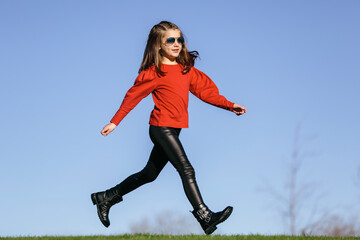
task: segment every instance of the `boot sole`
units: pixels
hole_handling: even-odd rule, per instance
[[[216,225],[217,225],[225,221],[231,214],[233,210],[233,207],[227,207],[224,212],[224,214],[220,217],[218,221],[215,222],[211,225],[205,230],[205,234],[208,235],[212,234],[217,228]]]
[[[97,206],[97,210],[98,216],[103,225],[108,228],[111,225],[108,223],[103,221],[101,217],[100,210],[98,204],[97,197],[96,199],[96,195],[94,192],[92,195],[91,193],[91,198],[93,205],[96,205]]]

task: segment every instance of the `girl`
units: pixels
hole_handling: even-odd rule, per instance
[[[193,208],[192,213],[199,223],[206,234],[210,234],[216,230],[216,225],[226,220],[230,215],[233,208],[229,206],[222,211],[213,213],[205,204],[201,196],[195,177],[195,172],[186,155],[179,139],[180,129],[188,127],[188,99],[189,91],[202,100],[208,103],[233,112],[238,115],[248,112],[246,108],[231,102],[219,94],[217,87],[208,76],[194,67],[195,60],[198,56],[198,51],[189,52],[186,47],[185,41],[182,33],[176,25],[170,22],[163,21],[151,28],[138,76],[133,86],[127,92],[119,109],[109,123],[102,129],[101,134],[105,136],[112,132],[122,120],[142,99],[151,93],[154,101],[155,105],[150,117],[150,125],[149,134],[154,145],[147,164],[141,171],[130,176],[116,186],[105,191],[91,194],[92,203],[97,206],[98,216],[105,227],[110,226],[109,215],[110,207],[121,201],[123,196],[144,184],[155,180],[168,161],[174,166],[180,175],[185,193]]]

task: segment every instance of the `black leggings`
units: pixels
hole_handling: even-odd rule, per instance
[[[186,196],[195,210],[204,205],[201,195],[196,182],[194,170],[187,157],[179,139],[181,128],[162,127],[158,127],[150,125],[149,131],[151,140],[154,144],[150,157],[145,167],[141,171],[130,176],[115,187],[122,196],[130,192],[144,184],[155,180],[168,161],[174,166],[180,175]]]

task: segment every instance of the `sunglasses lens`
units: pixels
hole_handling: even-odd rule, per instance
[[[173,37],[171,37],[166,40],[166,44],[174,44],[175,42],[175,38]],[[178,39],[177,37],[177,42],[180,44],[184,44],[184,38],[183,37],[179,37]]]
[[[168,38],[166,41],[167,44],[173,44],[175,42],[175,38],[171,37],[172,38]]]

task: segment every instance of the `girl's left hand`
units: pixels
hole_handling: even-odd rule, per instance
[[[247,109],[244,107],[235,103],[233,107],[233,111],[237,116],[238,114],[238,116],[243,114],[247,112]]]

